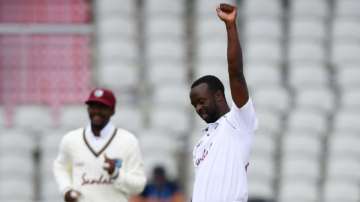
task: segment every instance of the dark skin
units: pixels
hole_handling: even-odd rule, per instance
[[[101,130],[107,125],[110,119],[114,114],[115,113],[114,109],[108,106],[98,102],[90,102],[87,109],[91,125],[91,129],[94,135],[98,137],[100,137]],[[105,162],[110,166],[104,168],[109,175],[113,174],[115,170],[115,161],[109,158],[105,155],[104,154]],[[79,191],[76,197],[72,196],[71,197],[71,192],[75,190],[70,190],[65,193],[64,200],[67,202],[77,202],[80,195]]]
[[[223,21],[226,27],[228,44],[227,49],[227,55],[228,69],[231,93],[232,98],[236,106],[240,108],[246,104],[249,98],[249,95],[247,86],[243,71],[243,63],[242,52],[237,31],[236,19],[237,15],[237,8],[234,6],[226,4],[220,4],[220,6],[216,9],[218,17]],[[229,111],[229,107],[224,96],[221,91],[213,91],[209,89],[207,84],[203,83],[193,87],[190,92],[190,96],[191,102],[199,116],[208,123],[214,122]]]

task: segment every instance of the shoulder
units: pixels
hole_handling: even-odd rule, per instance
[[[138,145],[138,140],[136,136],[132,133],[126,130],[121,128],[117,128],[116,137],[118,139],[122,141],[126,141],[127,143],[131,145],[136,146]]]
[[[62,140],[62,144],[69,144],[73,143],[82,138],[84,130],[83,128],[79,128],[68,132],[63,136]]]
[[[234,103],[232,103],[232,106],[229,113],[225,115],[226,120],[231,122],[239,127],[244,129],[246,128],[252,130],[256,129],[257,125],[257,120],[255,111],[253,103],[251,99],[250,97],[248,100],[243,106],[239,107]]]

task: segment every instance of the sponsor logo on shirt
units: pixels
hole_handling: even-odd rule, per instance
[[[201,155],[200,156],[200,157],[195,160],[195,165],[198,166],[205,160],[208,155],[210,149],[211,149],[212,144],[211,142],[208,148],[204,148]]]
[[[111,184],[113,183],[113,179],[110,177],[106,177],[102,174],[97,178],[92,178],[88,177],[86,172],[82,174],[82,181],[81,185],[83,186],[88,185],[104,185]]]

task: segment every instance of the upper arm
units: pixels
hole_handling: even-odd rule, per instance
[[[229,72],[230,78],[230,85],[231,93],[233,101],[236,105],[239,108],[243,107],[248,101],[249,99],[249,95],[247,85],[243,72],[235,72],[233,73]]]

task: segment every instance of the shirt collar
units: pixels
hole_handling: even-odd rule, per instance
[[[223,116],[221,117],[217,120],[218,121],[212,123],[208,123],[206,127],[203,129],[201,130],[204,132],[208,132],[210,130],[214,130],[218,127],[219,123],[224,116]]]
[[[99,137],[95,136],[92,130],[91,131],[91,126],[89,123],[88,126],[86,128],[86,134],[89,136],[99,138],[105,138],[112,134],[115,129],[115,126],[109,121],[105,127],[100,131],[100,135]]]

